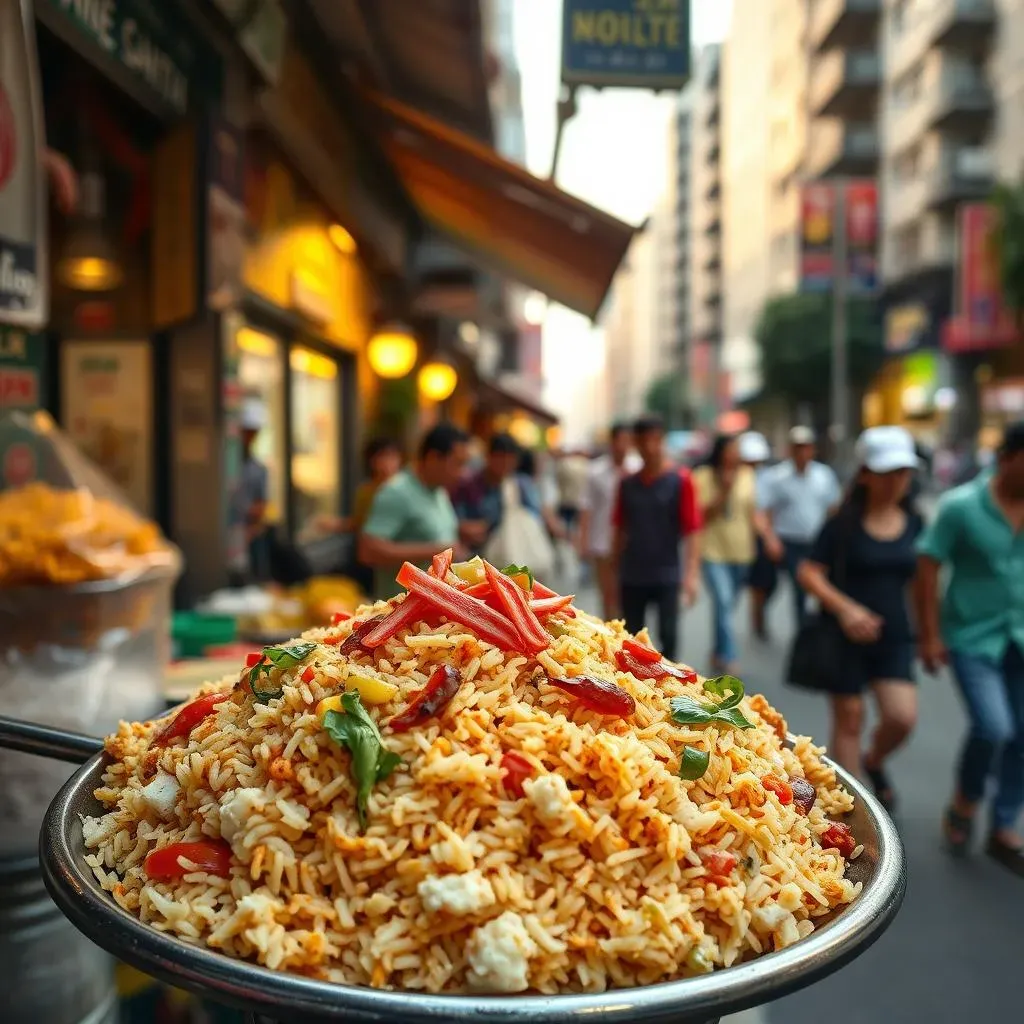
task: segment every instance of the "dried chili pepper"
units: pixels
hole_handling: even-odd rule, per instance
[[[523,782],[534,774],[533,765],[521,754],[515,751],[508,751],[502,757],[501,766],[504,772],[503,784],[507,791],[518,798],[524,796]]]
[[[826,849],[835,849],[845,858],[850,858],[857,844],[848,825],[833,822],[820,837],[821,846]]]
[[[578,676],[570,678],[558,678],[547,676],[547,681],[553,686],[570,694],[582,704],[597,713],[611,717],[626,718],[635,713],[636,707],[635,700],[626,690],[614,683],[598,678],[587,676]]]
[[[800,777],[792,777],[790,781],[793,797],[794,809],[806,816],[812,808],[816,799],[816,788],[805,779]]]
[[[340,653],[347,655],[367,651],[363,642],[365,638],[386,616],[375,616],[356,626],[353,631],[341,644]]]
[[[404,711],[390,720],[389,725],[394,732],[405,732],[413,727],[439,715],[450,702],[458,691],[462,682],[460,673],[452,666],[444,665],[435,670],[424,689],[417,695]]]

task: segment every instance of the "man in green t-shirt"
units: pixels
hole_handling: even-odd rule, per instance
[[[454,425],[440,424],[429,431],[422,440],[416,462],[412,466],[397,473],[377,491],[360,535],[358,551],[360,561],[374,568],[374,598],[379,599],[389,598],[401,590],[394,578],[404,561],[425,564],[440,550],[453,546],[461,558],[458,520],[448,492],[458,483],[468,458],[468,436]]]

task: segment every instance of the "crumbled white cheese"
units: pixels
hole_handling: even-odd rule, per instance
[[[790,911],[775,903],[772,903],[752,910],[752,920],[765,930],[774,931],[791,915]]]
[[[571,819],[575,805],[567,785],[563,777],[555,773],[546,773],[535,779],[526,779],[523,784],[523,789],[536,811],[538,817],[545,823],[554,824]]]
[[[148,806],[159,816],[164,819],[169,818],[173,813],[181,788],[176,778],[171,775],[161,771],[141,791],[142,797]]]
[[[84,843],[87,848],[95,848],[113,836],[119,829],[119,824],[114,813],[111,813],[98,818],[81,815]]]
[[[220,827],[222,839],[230,843],[238,833],[244,831],[248,818],[256,811],[262,808],[265,802],[265,796],[263,790],[253,787],[236,789],[224,795],[220,809]]]
[[[538,952],[536,944],[528,933],[521,917],[512,911],[507,911],[499,917],[475,929],[467,945],[467,955],[470,968],[468,979],[471,987],[479,991],[502,992],[519,992],[528,988],[528,960]]]
[[[495,895],[490,882],[482,874],[478,869],[461,874],[455,874],[424,878],[419,884],[417,890],[424,907],[430,913],[437,913],[443,911],[455,915],[463,915],[472,914],[495,903]]]
[[[777,901],[779,906],[786,910],[791,912],[795,911],[801,907],[802,903],[803,890],[794,882],[789,882],[782,886],[778,895]]]

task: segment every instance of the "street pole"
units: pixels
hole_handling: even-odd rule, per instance
[[[847,182],[840,178],[835,184],[833,211],[833,274],[831,392],[831,432],[837,470],[841,473],[847,472],[848,436],[850,421],[848,378],[848,273],[847,216]]]

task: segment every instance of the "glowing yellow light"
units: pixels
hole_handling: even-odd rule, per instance
[[[418,388],[421,396],[430,401],[441,402],[449,398],[456,388],[458,381],[457,370],[450,364],[443,361],[432,361],[421,368],[418,374]]]
[[[334,224],[329,229],[328,233],[331,241],[340,252],[347,255],[355,254],[357,250],[357,245],[355,240],[351,234],[343,227],[339,224]]]
[[[337,376],[337,365],[335,361],[323,355],[302,347],[295,347],[291,350],[289,359],[291,368],[294,372],[326,380],[334,380]]]
[[[415,365],[418,354],[418,348],[416,340],[406,328],[395,326],[380,329],[371,339],[367,348],[367,357],[371,367],[378,376],[388,379],[397,379],[408,375]]]
[[[532,448],[538,445],[541,434],[539,426],[525,415],[517,412],[512,418],[508,428],[508,433],[522,446]]]
[[[253,355],[265,358],[274,358],[278,351],[278,343],[273,337],[250,327],[241,327],[236,334],[236,345],[238,349]]]
[[[562,441],[562,431],[559,425],[553,425],[548,427],[545,433],[545,439],[547,447],[553,449],[558,448]]]
[[[94,256],[64,258],[58,265],[57,274],[61,281],[71,288],[82,291],[106,291],[116,289],[123,281],[123,270],[115,260]]]

